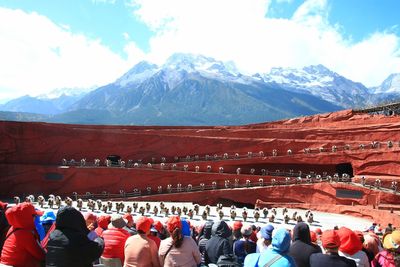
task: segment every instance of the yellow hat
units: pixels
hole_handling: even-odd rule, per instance
[[[399,230],[395,230],[390,234],[386,235],[383,241],[383,245],[385,249],[396,249],[400,247],[400,232]]]

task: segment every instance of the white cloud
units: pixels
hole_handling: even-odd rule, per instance
[[[136,0],[131,3],[135,10],[134,14],[157,33],[150,41],[150,51],[147,57],[160,64],[171,54],[175,52],[187,52],[203,54],[224,60],[234,60],[240,69],[249,72],[266,72],[272,67],[278,66],[289,67],[300,67],[312,64],[323,64],[353,80],[362,82],[368,86],[380,84],[391,72],[400,72],[400,43],[399,36],[387,33],[374,33],[363,41],[355,43],[341,35],[340,25],[332,25],[328,23],[329,7],[327,0],[307,0],[298,8],[291,19],[271,19],[266,15],[271,4],[269,0],[218,0]]]
[[[98,40],[89,39],[83,35],[71,33],[66,26],[58,26],[47,18],[36,13],[26,13],[20,10],[15,10],[0,8],[0,98],[6,98],[15,97],[27,94],[36,95],[58,88],[75,87],[91,87],[95,85],[102,85],[114,81],[130,67],[129,61],[123,59],[104,45]],[[134,61],[131,56],[130,62]],[[131,42],[130,47],[134,46]]]

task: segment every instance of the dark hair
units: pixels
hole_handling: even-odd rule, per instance
[[[176,228],[175,228],[171,234],[171,236],[173,240],[173,245],[177,248],[181,247],[181,246],[183,242],[183,236],[181,230],[182,229]]]

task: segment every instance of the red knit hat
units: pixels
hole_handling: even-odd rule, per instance
[[[153,224],[154,228],[160,233],[162,230],[163,226],[161,222],[159,221],[155,221]]]
[[[179,216],[173,216],[169,218],[167,222],[167,228],[168,232],[172,233],[176,228],[182,229],[182,224]]]
[[[311,242],[316,243],[317,241],[317,235],[314,231],[310,231]]]
[[[322,235],[322,230],[320,228],[316,228],[315,231],[316,234],[318,235]]]
[[[146,233],[150,230],[151,226],[151,222],[149,218],[143,216],[143,217],[138,218],[136,222],[136,229],[141,231],[145,233]]]
[[[235,231],[236,230],[240,230],[241,229],[243,225],[241,221],[235,221],[233,224],[233,230]]]
[[[340,238],[338,234],[337,234],[335,230],[327,230],[323,232],[321,237],[322,245],[325,248],[338,248],[340,245]]]
[[[340,238],[340,245],[339,250],[350,255],[354,254],[362,249],[362,244],[358,236],[351,230],[345,227],[341,227],[337,232]]]
[[[126,215],[125,213],[123,217],[126,221],[127,220],[128,223],[133,223],[134,222],[133,217],[130,213],[126,213]]]

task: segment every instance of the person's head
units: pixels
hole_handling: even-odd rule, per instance
[[[84,214],[84,218],[86,223],[86,227],[87,226],[89,230],[93,230],[94,228],[94,226],[97,220],[97,216],[94,214],[90,212],[88,212]]]
[[[182,245],[183,239],[182,228],[182,224],[179,216],[173,216],[169,218],[167,222],[167,229],[170,234],[170,235],[173,240],[173,245],[178,248]]]
[[[104,215],[97,217],[97,221],[98,227],[102,228],[103,229],[107,229],[109,224],[110,224],[111,220],[111,216],[109,215]]]
[[[261,237],[264,239],[264,243],[267,247],[268,246],[271,244],[272,240],[272,236],[274,229],[274,227],[270,224],[267,225],[262,227],[260,231],[260,233]]]
[[[344,227],[341,227],[337,232],[338,236],[339,234],[341,244],[340,245],[339,250],[342,252],[352,255],[361,250],[362,248],[362,244],[359,237],[357,236],[355,232],[354,232],[348,228]]]
[[[234,239],[240,239],[242,237],[241,230],[241,229],[243,225],[241,221],[236,221],[233,223],[232,230]]]
[[[134,226],[134,222],[133,217],[130,213],[126,213],[126,215],[125,213],[123,217],[127,222],[127,226],[130,228]]]
[[[120,214],[113,214],[110,221],[109,228],[114,228],[121,229],[126,226],[126,222]]]
[[[337,253],[341,243],[340,241],[340,237],[339,236],[335,230],[327,230],[322,233],[321,238],[322,245],[326,252],[330,253],[335,252]]]
[[[142,216],[136,220],[136,229],[139,234],[149,234],[151,227],[152,221],[148,218],[144,216]]]
[[[36,210],[32,204],[27,202],[24,202],[7,209],[5,213],[8,223],[15,228],[19,228],[32,230],[35,229],[34,221],[36,216],[40,216],[43,215],[43,212]]]
[[[227,225],[225,221],[222,220],[222,221],[215,222],[212,227],[212,236],[218,236],[224,238],[229,238],[232,234],[232,232],[228,225]]]
[[[291,238],[289,233],[286,229],[282,228],[281,228],[276,231],[275,232],[274,236],[273,236],[271,244],[272,244],[272,249],[279,252],[284,253],[288,252],[288,251],[290,247]]]
[[[295,241],[299,240],[305,243],[310,244],[311,242],[310,232],[308,224],[307,224],[303,222],[300,222],[296,224],[293,230],[293,240]]]
[[[249,239],[253,232],[252,227],[251,225],[244,225],[243,227],[242,225],[241,232],[242,236],[246,239]]]
[[[80,212],[74,208],[69,206],[65,206],[65,207],[60,208],[57,213],[56,222],[56,229],[63,231],[73,230],[75,232],[80,232],[85,236],[89,233],[89,229],[87,228],[85,220],[81,212]]]
[[[314,231],[310,231],[310,233],[311,243],[316,244],[317,244],[318,240],[317,235]]]

